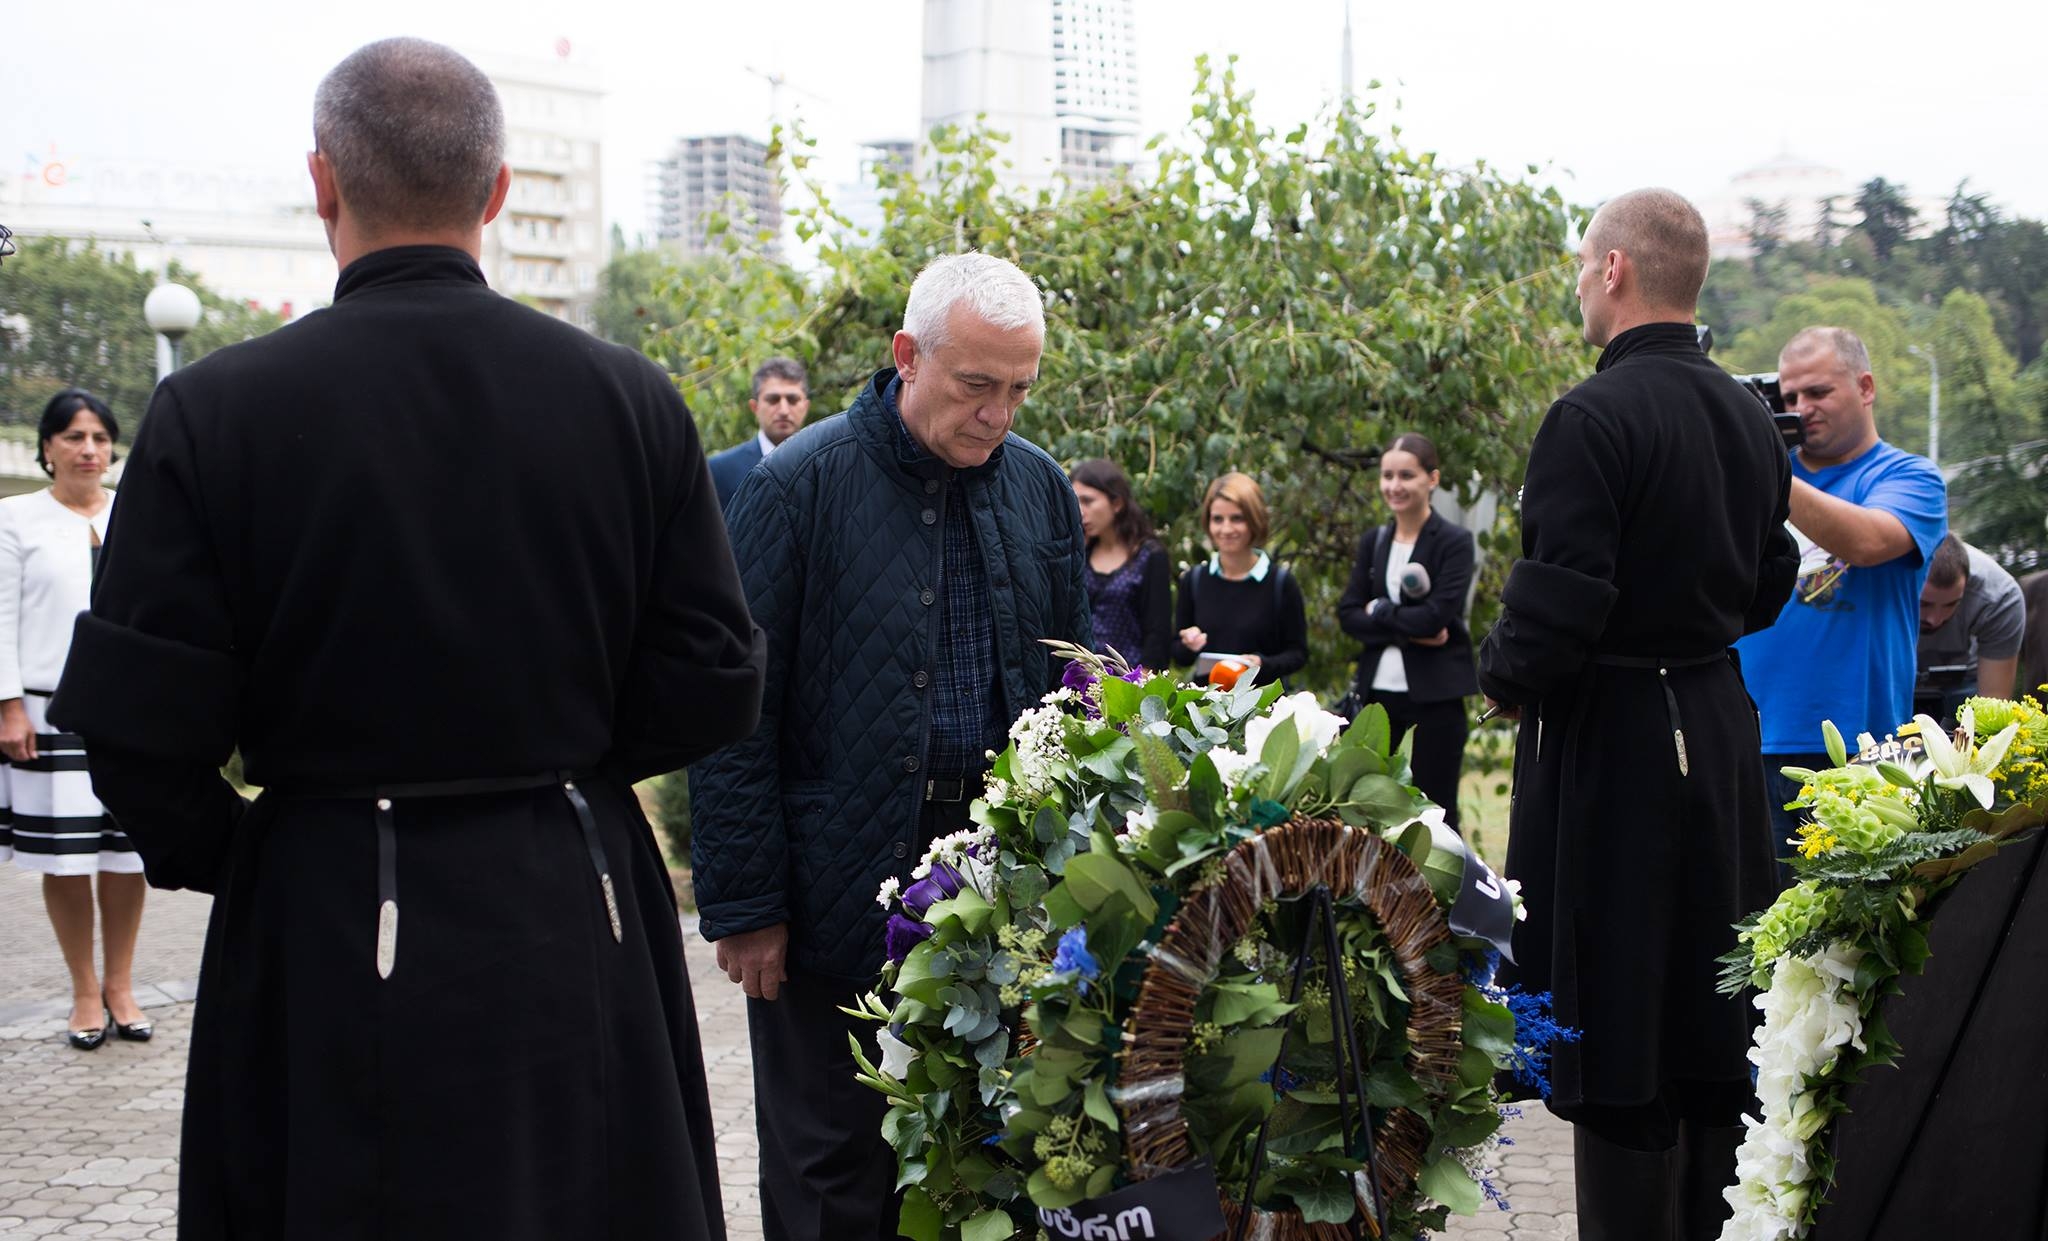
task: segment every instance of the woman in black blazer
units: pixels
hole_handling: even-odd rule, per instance
[[[1464,617],[1475,561],[1475,543],[1471,533],[1435,514],[1429,500],[1440,478],[1435,446],[1421,434],[1409,433],[1397,437],[1381,456],[1381,490],[1394,519],[1363,534],[1350,580],[1338,606],[1341,628],[1362,642],[1355,688],[1360,701],[1380,703],[1389,713],[1395,745],[1413,728],[1412,770],[1417,788],[1445,809],[1448,826],[1459,828],[1457,797],[1468,724],[1464,698],[1478,692],[1471,641]]]

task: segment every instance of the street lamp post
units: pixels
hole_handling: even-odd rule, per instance
[[[1940,391],[1938,361],[1935,348],[1931,345],[1924,348],[1916,345],[1908,345],[1908,352],[1926,361],[1930,368],[1929,420],[1928,435],[1928,457],[1931,463],[1939,464],[1939,429]]]
[[[152,330],[163,337],[169,345],[167,355],[160,354],[159,381],[178,368],[182,360],[181,340],[200,322],[202,308],[198,297],[189,287],[167,282],[158,285],[147,295],[143,309],[145,319]]]

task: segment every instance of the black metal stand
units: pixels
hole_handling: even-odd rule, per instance
[[[1340,949],[1333,898],[1327,886],[1319,884],[1305,896],[1311,907],[1292,972],[1289,1003],[1298,1006],[1307,972],[1313,961],[1319,925],[1325,956],[1324,971],[1330,989],[1333,1026],[1340,1033],[1335,1044],[1339,1117],[1347,1156],[1356,1151],[1362,1136],[1377,1238],[1388,1237],[1387,1205],[1380,1190],[1379,1168],[1365,1081],[1347,986],[1339,960]],[[1260,1126],[1232,1240],[1243,1241],[1252,1213],[1252,1200],[1265,1159],[1269,1114]],[[1287,1055],[1287,1041],[1292,1034],[1295,1015],[1291,1010],[1284,1025],[1281,1050],[1272,1069],[1276,1086]],[[1363,1238],[1361,1219],[1352,1219],[1352,1236]]]

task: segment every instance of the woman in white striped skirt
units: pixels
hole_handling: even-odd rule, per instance
[[[50,488],[0,500],[0,751],[8,761],[0,773],[0,858],[42,874],[43,897],[72,980],[71,1045],[85,1051],[99,1047],[109,1032],[140,1042],[152,1034],[132,991],[132,964],[144,903],[143,861],[94,796],[80,739],[49,729],[45,713],[68,654],[75,617],[88,607],[92,576],[115,497],[101,481],[112,461],[119,428],[106,403],[81,389],[66,389],[47,403],[39,427],[39,463],[54,481]],[[95,877],[105,972],[96,972],[94,955]]]

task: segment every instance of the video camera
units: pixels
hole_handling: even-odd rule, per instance
[[[1804,442],[1803,423],[1798,415],[1787,410],[1783,397],[1778,372],[1768,373],[1740,374],[1731,376],[1756,398],[1770,416],[1781,439],[1787,448],[1797,447]],[[1702,353],[1710,353],[1713,342],[1711,329],[1705,325],[1697,325],[1696,332]]]

